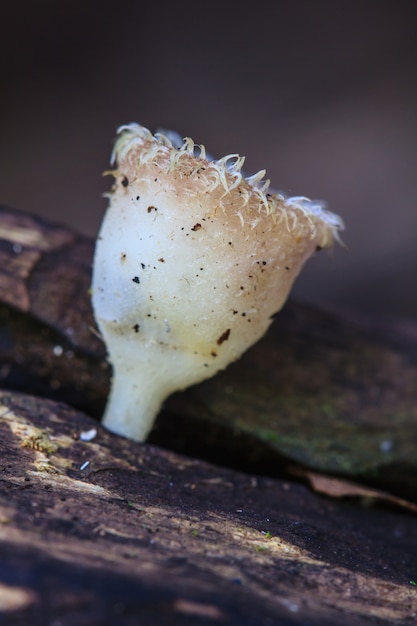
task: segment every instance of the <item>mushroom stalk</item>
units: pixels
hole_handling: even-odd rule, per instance
[[[113,380],[104,418],[104,423],[109,429],[122,434],[127,434],[130,438],[141,441],[145,439],[152,427],[155,417],[159,412],[162,404],[166,397],[181,386],[182,380],[177,380],[176,373],[179,368],[179,364],[173,352],[165,350],[157,345],[132,351],[132,343],[128,340],[120,342],[120,346],[111,352],[111,361],[115,374]],[[161,385],[161,377],[165,381],[165,385]]]
[[[113,371],[112,387],[103,422],[110,430],[137,440],[145,440],[165,398],[172,393],[210,377],[236,359],[265,333],[274,315],[282,306],[304,262],[317,249],[331,246],[343,224],[339,217],[327,211],[322,204],[302,197],[290,198],[268,192],[269,181],[263,181],[264,171],[246,179],[242,173],[243,158],[235,154],[216,160],[207,158],[204,147],[187,138],[181,142],[174,133],[153,135],[142,126],[132,124],[120,128],[113,154],[115,184],[110,195],[110,202],[97,240],[93,270],[92,301],[97,323],[105,341]]]

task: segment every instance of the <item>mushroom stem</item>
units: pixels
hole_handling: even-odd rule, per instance
[[[159,413],[164,398],[156,376],[142,375],[139,389],[137,373],[122,365],[117,365],[114,361],[115,373],[111,385],[111,389],[103,418],[103,425],[112,432],[122,435],[128,433],[130,438],[139,441],[144,441],[148,435],[152,427],[155,415]],[[146,385],[147,393],[143,393],[142,385]]]
[[[200,358],[186,352],[178,353],[169,346],[150,341],[135,345],[130,338],[117,342],[117,347],[111,354],[113,373],[111,388],[103,418],[103,424],[112,432],[123,435],[129,434],[130,438],[141,441],[146,439],[165,399],[173,392],[184,388],[202,379]]]
[[[162,367],[155,364],[164,364],[164,359],[156,345],[150,350],[136,350],[132,361],[126,358],[126,353],[119,350],[112,353],[112,361],[114,374],[111,384],[111,389],[103,418],[103,423],[110,431],[124,435],[127,431],[132,439],[144,441],[152,427],[154,416],[158,414],[166,394],[160,383],[161,371]],[[132,351],[132,347],[127,345],[127,352]]]

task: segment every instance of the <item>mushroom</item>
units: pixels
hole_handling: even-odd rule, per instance
[[[113,371],[111,389],[103,420],[105,426],[113,432],[141,441],[146,438],[165,399],[172,393],[204,380],[224,368],[264,335],[277,311],[283,306],[293,282],[306,259],[318,249],[330,247],[343,227],[343,220],[325,209],[322,203],[302,197],[286,198],[281,194],[268,192],[270,181],[264,181],[265,170],[246,178],[241,171],[245,159],[234,153],[217,160],[207,157],[204,146],[196,145],[189,137],[182,140],[173,132],[153,134],[138,123],[119,127],[112,157],[114,182],[108,208],[97,240],[93,269],[92,300],[96,321],[106,344]]]

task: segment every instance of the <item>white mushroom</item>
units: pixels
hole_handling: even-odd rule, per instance
[[[305,260],[317,249],[331,246],[343,224],[339,217],[325,210],[322,204],[302,197],[290,198],[268,192],[269,181],[263,181],[264,171],[245,179],[241,171],[244,159],[235,154],[216,160],[207,159],[204,148],[186,137],[179,147],[174,135],[153,134],[138,124],[120,127],[113,154],[115,184],[109,196],[110,202],[97,241],[93,271],[92,300],[97,323],[106,344],[113,371],[112,385],[104,417],[104,425],[112,431],[137,440],[145,440],[164,400],[172,393],[210,377],[236,359],[266,332],[274,315],[282,306]]]

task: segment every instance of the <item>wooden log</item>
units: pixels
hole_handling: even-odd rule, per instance
[[[417,458],[417,326],[384,326],[377,320],[353,320],[348,316],[290,301],[274,322],[267,336],[225,371],[208,381],[168,400],[151,437],[152,441],[182,452],[241,469],[275,476],[282,474],[283,464],[289,459],[317,470],[358,477],[416,500]],[[96,331],[90,304],[89,291],[94,242],[65,227],[54,225],[23,213],[3,208],[0,213],[0,379],[3,388],[19,390],[63,401],[95,417],[100,417],[108,393],[110,370],[105,361],[105,349]]]
[[[0,392],[1,479],[0,484],[0,624],[42,626],[49,624],[71,626],[118,624],[164,625],[293,626],[372,626],[411,626],[417,620],[417,524],[414,516],[373,507],[348,504],[315,495],[301,484],[236,472],[155,447],[122,439],[105,431],[94,420],[62,404],[13,392]]]

